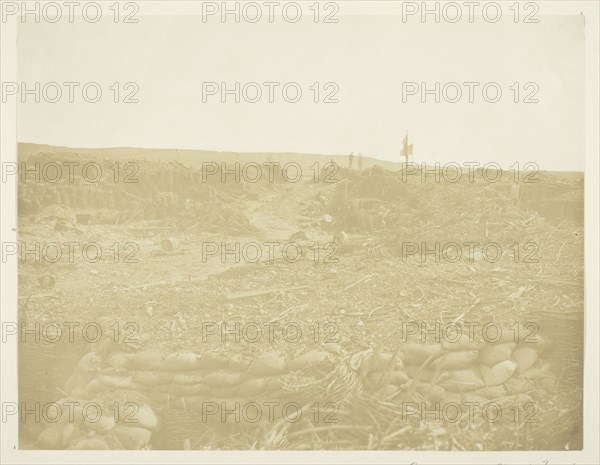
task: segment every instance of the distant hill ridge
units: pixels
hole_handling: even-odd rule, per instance
[[[18,155],[20,161],[26,161],[29,156],[44,152],[63,154],[78,154],[86,156],[115,159],[134,159],[165,162],[176,161],[189,166],[198,166],[206,162],[229,163],[253,161],[259,163],[270,161],[282,163],[296,162],[306,169],[318,161],[321,168],[329,161],[333,161],[342,168],[348,168],[349,154],[325,154],[282,152],[236,152],[186,149],[164,149],[121,147],[97,148],[80,148],[21,142],[18,145]],[[363,156],[361,170],[377,166],[392,171],[397,171],[401,169],[402,161],[392,162],[371,157]],[[559,173],[570,179],[572,174],[576,178],[583,177],[583,173],[575,171],[557,171],[552,173],[558,175]],[[354,153],[353,168],[358,169],[358,156]],[[421,164],[425,160],[417,160],[416,163]]]
[[[119,159],[141,159],[159,161],[176,161],[189,165],[199,165],[204,162],[226,162],[231,163],[253,161],[260,163],[270,161],[283,163],[296,162],[303,166],[309,166],[316,162],[323,164],[332,161],[344,168],[348,167],[348,155],[296,153],[249,152],[245,153],[239,152],[181,149],[156,149],[125,147],[97,148],[78,148],[29,143],[19,143],[19,160],[24,161],[30,156],[41,152],[60,153],[80,153],[78,154]],[[377,165],[389,170],[400,170],[401,162],[396,163],[369,157],[363,156],[362,169],[368,168]],[[353,167],[358,169],[358,157],[355,153]]]

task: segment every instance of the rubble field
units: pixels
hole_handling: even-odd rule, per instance
[[[584,267],[583,208],[583,173],[538,172],[536,183],[516,183],[510,172],[494,183],[475,172],[474,180],[440,181],[373,166],[360,171],[341,168],[328,183],[307,176],[299,181],[203,182],[199,167],[140,160],[137,183],[96,182],[19,183],[19,320],[24,326],[89,322],[103,329],[103,337],[94,342],[75,336],[75,341],[26,338],[20,345],[19,384],[21,402],[63,402],[67,399],[94,400],[107,405],[116,399],[134,399],[143,406],[144,427],[126,429],[110,424],[94,429],[23,422],[20,448],[316,449],[481,450],[561,450],[582,448]],[[267,400],[297,402],[305,413],[300,421],[269,421],[255,424],[199,421],[202,401]],[[434,419],[405,413],[406,404],[431,406],[440,402],[487,402],[502,405],[503,421]],[[439,329],[473,328],[474,340],[447,345]],[[487,348],[480,336],[485,325],[503,329],[505,338]],[[317,421],[310,407],[333,403],[336,422]],[[122,332],[113,340],[115,324]],[[535,422],[522,420],[534,412]]]

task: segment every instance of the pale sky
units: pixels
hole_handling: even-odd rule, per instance
[[[584,24],[582,16],[543,16],[538,24],[518,24],[503,20],[495,25],[480,21],[470,24],[401,23],[399,16],[338,16],[339,24],[313,24],[309,18],[293,25],[285,22],[248,24],[202,22],[198,17],[164,16],[140,16],[138,24],[68,22],[19,24],[18,40],[18,80],[29,82],[98,81],[105,93],[98,104],[85,103],[78,92],[75,104],[68,103],[65,95],[60,103],[25,103],[18,106],[18,141],[81,147],[107,147],[116,146],[218,150],[245,152],[295,152],[333,154],[359,153],[387,160],[401,161],[398,153],[406,129],[415,147],[414,162],[497,162],[504,166],[535,161],[544,170],[584,170]],[[286,103],[277,89],[274,103],[268,103],[265,93],[260,103],[221,103],[217,95],[202,103],[202,82],[297,82],[305,93],[298,104]],[[483,84],[475,89],[475,103],[468,103],[466,86],[460,103],[421,103],[418,94],[402,103],[402,81],[436,83],[477,81]],[[108,87],[114,82],[138,82],[138,104],[114,104]],[[309,87],[315,82],[337,82],[339,104],[314,104]],[[510,85],[536,82],[538,103],[514,103]],[[498,83],[504,93],[497,104],[485,103],[481,93],[482,85],[490,81]],[[521,88],[521,100],[528,93]]]

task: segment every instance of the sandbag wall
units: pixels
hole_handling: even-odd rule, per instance
[[[34,448],[108,449],[183,448],[187,441],[198,437],[209,428],[222,428],[230,417],[212,416],[212,424],[201,415],[207,403],[221,403],[231,411],[236,403],[289,401],[304,405],[312,401],[351,401],[353,393],[361,393],[391,401],[459,402],[463,401],[487,403],[493,400],[505,400],[529,393],[538,382],[548,379],[548,365],[539,358],[548,344],[541,338],[534,342],[514,342],[511,334],[496,342],[472,341],[462,338],[456,342],[424,343],[414,340],[401,344],[395,353],[368,350],[353,355],[343,353],[337,345],[315,348],[293,357],[276,352],[265,352],[256,356],[234,355],[212,352],[167,352],[160,349],[128,350],[115,346],[110,350],[91,351],[84,356],[63,389],[71,397],[59,400],[63,414],[60,421],[41,424],[29,432],[36,436]],[[67,402],[94,402],[104,406],[101,419],[91,422],[77,416],[82,421],[67,421]],[[256,423],[234,422],[228,426],[237,430],[245,427],[256,428]],[[135,403],[135,412],[129,410],[128,404]],[[124,421],[129,416],[133,421]]]
[[[37,436],[33,447],[47,449],[138,449],[149,447],[151,440],[154,446],[165,447],[165,440],[181,448],[186,437],[195,435],[190,427],[202,428],[223,426],[221,414],[210,417],[211,423],[201,419],[201,413],[208,403],[223,404],[223,409],[232,409],[235,404],[275,402],[282,404],[288,402],[304,403],[306,399],[329,390],[335,380],[339,381],[338,389],[330,395],[340,396],[352,385],[342,376],[336,378],[338,371],[334,355],[336,346],[328,350],[310,350],[296,357],[288,358],[277,352],[265,352],[255,357],[240,355],[229,356],[222,353],[168,352],[158,349],[127,351],[91,351],[83,357],[63,388],[69,397],[58,401],[60,421],[48,421],[26,428],[30,435]],[[173,433],[164,429],[165,424],[175,425],[181,422],[181,413],[197,413],[191,424],[179,429],[185,436],[173,441],[168,436]],[[78,408],[97,403],[101,407],[90,412],[75,412],[75,422],[69,420],[69,405],[75,402]],[[102,418],[96,422],[96,410],[102,410]],[[234,427],[245,427],[238,421]],[[247,427],[254,428],[257,424],[251,423]]]
[[[484,404],[491,401],[504,400],[530,392],[541,382],[550,388],[553,381],[549,375],[550,364],[539,357],[548,349],[548,341],[540,336],[528,342],[516,341],[513,332],[506,332],[502,338],[494,342],[470,340],[466,335],[457,341],[424,343],[414,339],[401,345],[397,353],[374,352],[364,357],[359,369],[359,376],[365,390],[381,394],[387,398],[405,400],[422,400],[432,402],[478,402]]]

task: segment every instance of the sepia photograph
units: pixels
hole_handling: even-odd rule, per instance
[[[69,1],[1,1],[1,182],[2,463],[208,463],[597,464],[599,459],[598,344],[598,132],[599,3],[588,1],[453,2],[449,1]]]

